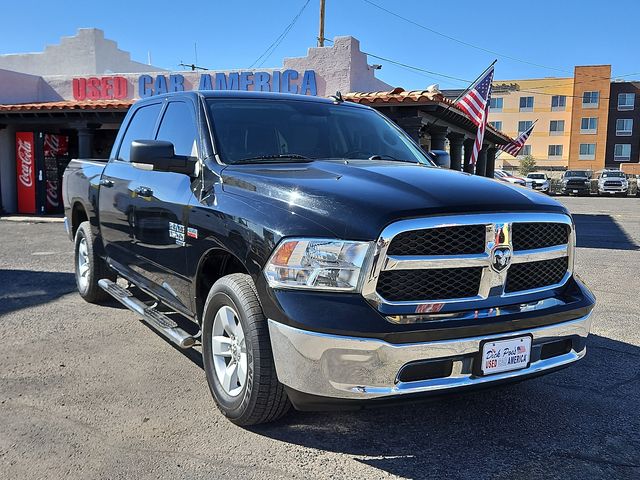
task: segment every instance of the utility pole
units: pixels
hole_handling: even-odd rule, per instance
[[[320,0],[319,26],[318,47],[324,47],[324,34],[325,12],[325,0]]]

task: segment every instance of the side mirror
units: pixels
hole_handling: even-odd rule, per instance
[[[429,154],[431,158],[438,167],[449,169],[451,164],[451,161],[449,153],[443,150],[430,150]]]
[[[158,140],[133,140],[130,151],[130,163],[143,167],[148,166],[157,171],[181,173],[186,175],[193,176],[195,172],[196,162],[192,157],[175,155],[174,146],[171,142]]]

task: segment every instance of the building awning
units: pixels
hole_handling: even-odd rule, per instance
[[[17,104],[0,104],[0,124],[17,125],[52,125],[69,124],[75,122],[86,122],[106,124],[116,124],[122,121],[128,110],[135,101],[127,99],[117,100],[77,101],[64,101]]]
[[[364,92],[354,92],[345,94],[344,99],[352,102],[370,106],[374,108],[387,107],[419,107],[424,106],[434,110],[442,115],[444,120],[448,120],[465,127],[475,135],[477,127],[471,121],[467,114],[459,109],[454,102],[438,91],[422,90],[407,91],[398,87],[390,91]],[[514,139],[487,124],[487,138],[499,144],[509,144]]]
[[[134,100],[122,99],[124,100],[108,100],[86,101],[64,101],[20,104],[0,104],[0,112],[53,112],[83,110],[126,111],[134,102]]]

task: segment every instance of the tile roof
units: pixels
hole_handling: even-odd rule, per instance
[[[390,91],[364,92],[355,92],[344,94],[344,99],[352,102],[369,105],[382,103],[389,104],[409,103],[430,104],[442,103],[442,104],[454,106],[454,103],[443,95],[439,91],[419,90],[406,91],[399,86]]]
[[[458,114],[470,120],[468,116],[461,110],[457,107],[454,101],[444,96],[440,91],[419,90],[405,91],[402,87],[397,87],[390,91],[362,92],[353,92],[343,95],[345,100],[374,107],[378,106],[405,105],[441,105]],[[487,130],[504,139],[507,143],[512,140],[509,136],[487,124]]]
[[[0,105],[0,112],[50,111],[88,110],[121,110],[126,111],[134,102],[134,100],[125,99],[121,100],[106,100],[84,101],[64,101],[20,104],[8,104]]]

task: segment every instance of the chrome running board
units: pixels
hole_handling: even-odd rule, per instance
[[[145,322],[164,337],[180,348],[185,349],[192,347],[197,341],[194,337],[182,329],[170,318],[153,307],[147,305],[135,298],[131,292],[112,281],[107,279],[102,279],[98,281],[100,287],[130,310],[142,317]]]

